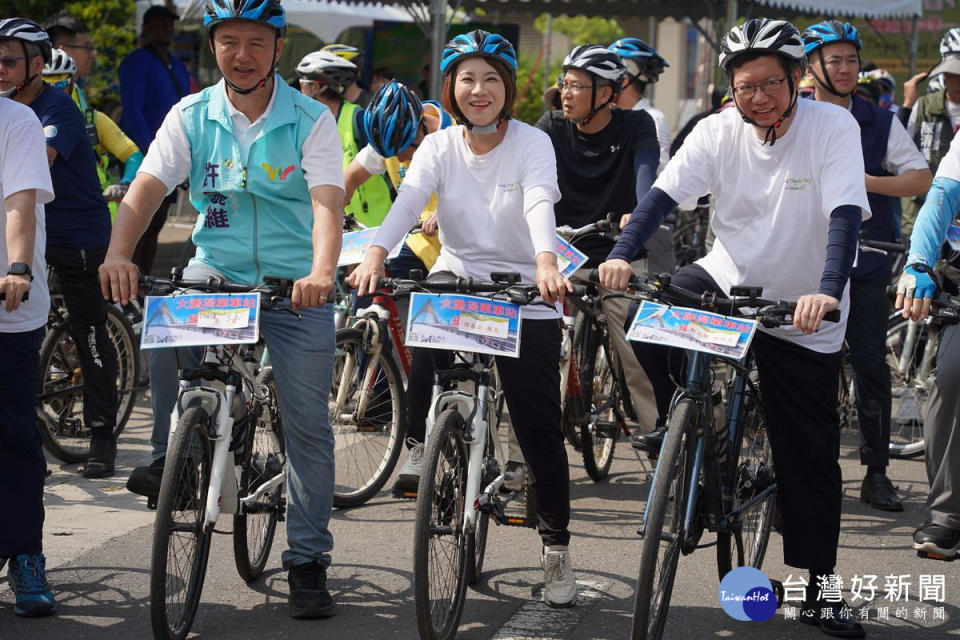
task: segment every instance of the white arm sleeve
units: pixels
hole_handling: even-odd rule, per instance
[[[372,241],[370,246],[380,246],[389,251],[398,244],[416,223],[421,212],[428,202],[430,195],[416,187],[404,184]]]
[[[524,193],[524,217],[529,230],[534,249],[535,256],[542,252],[556,253],[556,244],[555,215],[553,205],[553,192],[547,187],[538,185],[527,189]]]

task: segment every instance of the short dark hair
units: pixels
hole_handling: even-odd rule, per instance
[[[393,80],[395,77],[395,73],[389,68],[385,66],[379,66],[381,67],[373,68],[372,75],[381,77]]]
[[[89,29],[83,21],[64,12],[60,12],[42,25],[50,38],[52,43],[55,48],[59,46],[65,38],[71,38],[80,33],[90,33]]]
[[[503,61],[487,56],[482,56],[484,60],[492,66],[500,76],[505,86],[505,100],[503,110],[500,114],[508,119],[512,113],[517,91],[514,73]],[[442,106],[446,112],[452,114],[457,121],[462,122],[467,121],[456,102],[455,93],[455,75],[462,59],[445,74],[441,96]]]

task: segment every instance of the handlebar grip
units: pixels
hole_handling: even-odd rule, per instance
[[[839,322],[841,318],[840,310],[832,310],[834,311],[827,312],[824,316],[823,320],[830,322]]]
[[[29,291],[25,291],[21,299],[21,302],[25,302],[25,301],[29,300]],[[5,293],[0,293],[0,301],[5,301],[6,299]]]

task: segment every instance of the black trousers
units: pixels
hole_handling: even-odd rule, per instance
[[[752,347],[758,370],[764,416],[770,437],[777,482],[777,501],[782,517],[785,565],[821,571],[835,566],[841,516],[842,480],[838,461],[840,440],[837,393],[841,358],[840,353],[820,353],[758,331],[754,336]],[[676,386],[673,379],[682,382],[685,356],[682,350],[644,343],[634,343],[634,349],[653,386],[661,419],[665,421]],[[707,272],[697,265],[688,265],[673,276],[672,283],[689,290],[722,292]]]
[[[153,274],[152,270],[156,255],[158,243],[158,237],[167,219],[170,206],[176,202],[178,192],[176,188],[162,203],[152,218],[148,227],[139,240],[131,259],[138,267],[141,273],[147,275],[168,275],[166,274]]]
[[[116,425],[117,407],[117,374],[116,351],[106,329],[106,302],[101,293],[98,276],[98,268],[105,258],[106,247],[82,250],[48,244],[45,258],[60,280],[65,303],[69,314],[69,330],[76,344],[83,373],[84,424],[91,429],[103,428],[100,434],[110,434]]]
[[[887,467],[889,460],[890,425],[891,421],[891,380],[889,367],[886,361],[886,339],[890,304],[885,292],[889,282],[888,277],[879,279],[851,280],[850,290],[851,305],[846,332],[849,362],[853,367],[856,405],[861,440],[860,459],[862,465]]]
[[[496,357],[496,364],[511,421],[529,471],[538,518],[538,529],[544,545],[568,545],[570,536],[568,527],[570,518],[569,469],[560,421],[561,416],[559,362],[561,335],[559,320],[524,320],[521,325],[520,358]],[[408,436],[421,443],[425,438],[425,421],[431,398],[434,367],[450,366],[452,352],[422,348],[414,351],[407,392],[408,418]]]
[[[25,553],[32,554],[42,552],[42,531],[44,518],[43,493],[46,466],[36,425],[35,403],[39,379],[40,358],[39,352],[45,332],[44,327],[32,331],[17,333],[0,333],[0,366],[7,374],[0,388],[0,486],[2,490],[0,526],[0,557],[10,557]]]

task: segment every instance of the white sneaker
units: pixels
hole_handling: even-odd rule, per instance
[[[406,479],[414,478],[419,479],[422,470],[424,451],[424,444],[417,442],[411,438],[407,438],[407,443],[412,445],[408,452],[407,459],[398,472],[399,477]]]
[[[525,483],[526,469],[524,463],[509,461],[506,466],[504,473],[503,488],[509,491],[522,491]]]
[[[577,590],[575,578],[568,546],[553,546],[544,548],[540,558],[541,565],[544,570],[544,580],[543,601],[549,606],[558,608],[574,606],[576,600]]]

